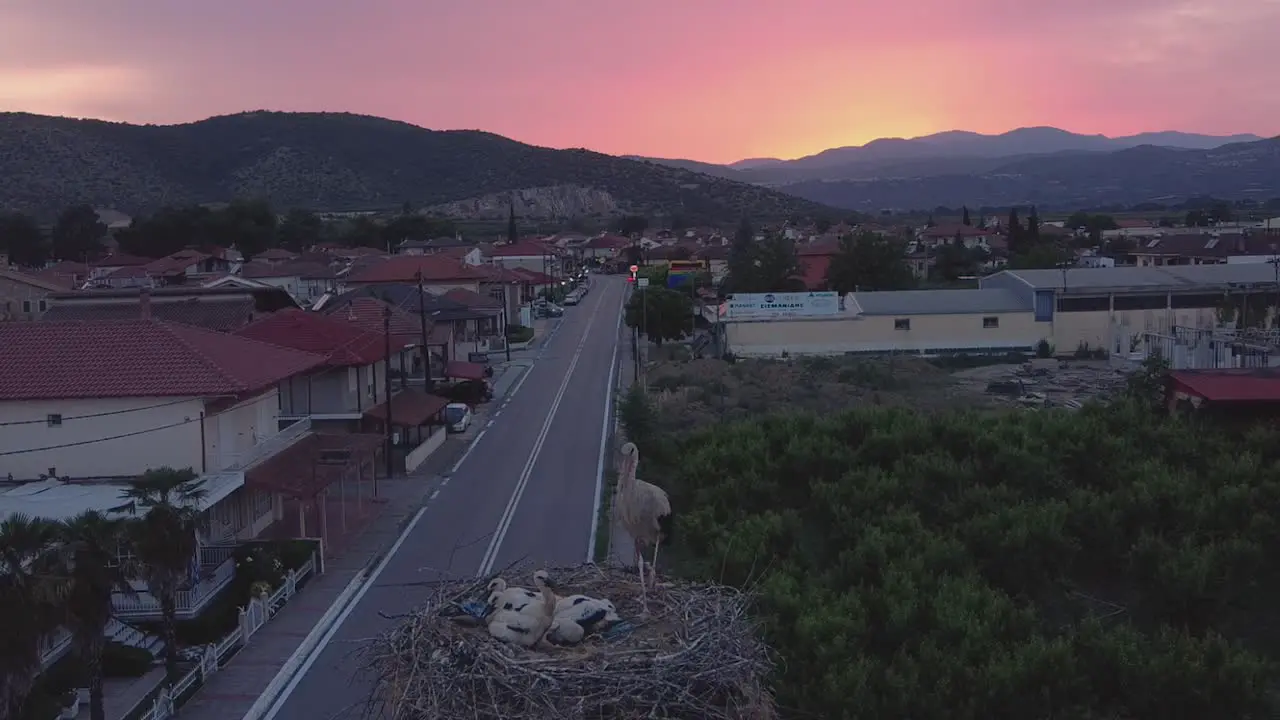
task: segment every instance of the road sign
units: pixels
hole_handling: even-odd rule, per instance
[[[639,278],[637,282],[638,287],[643,288],[647,287],[649,284],[649,278]]]
[[[632,264],[629,269],[630,271],[633,275],[637,273],[638,273],[639,267],[640,266]]]

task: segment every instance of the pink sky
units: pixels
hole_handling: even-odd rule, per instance
[[[1115,135],[1166,129],[1211,133],[1280,134],[1280,64],[1273,45],[1280,30],[1280,0],[790,0],[362,0],[205,0],[5,0],[0,3],[0,109],[168,124],[253,109],[351,111],[403,120],[431,128],[479,128],[540,145],[724,162],[755,156],[793,157],[885,136],[913,136],[952,128],[994,133],[1021,126],[1052,125],[1078,132]]]

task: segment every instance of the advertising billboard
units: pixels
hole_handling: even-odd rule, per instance
[[[729,296],[726,303],[725,318],[730,319],[761,319],[834,316],[840,312],[840,297],[838,292],[800,292],[798,293],[765,293],[755,294],[737,293]]]

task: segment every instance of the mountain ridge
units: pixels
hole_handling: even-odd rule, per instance
[[[863,144],[831,148],[809,155],[787,160],[760,158],[719,165],[681,159],[645,159],[675,167],[704,166],[701,172],[736,180],[774,187],[812,180],[846,180],[912,176],[925,177],[953,170],[956,164],[983,167],[995,159],[1064,153],[1107,152],[1148,145],[1204,150],[1239,142],[1255,142],[1264,138],[1250,133],[1220,136],[1174,131],[1157,131],[1114,137],[1074,133],[1054,126],[1020,127],[1001,134],[983,134],[959,129],[910,138],[879,138]]]
[[[782,186],[785,191],[834,206],[863,212],[884,209],[923,209],[937,207],[1003,207],[1032,205],[1063,210],[1183,200],[1207,196],[1229,200],[1248,199],[1265,201],[1280,197],[1280,137],[1250,142],[1233,143],[1203,150],[1142,145],[1111,152],[1066,152],[1048,155],[998,159],[981,171],[871,179],[803,181]]]
[[[763,187],[663,165],[631,160],[580,149],[557,150],[530,145],[492,133],[475,130],[432,130],[401,121],[349,113],[296,113],[252,111],[173,125],[141,125],[20,113],[0,113],[0,208],[33,213],[45,218],[70,205],[83,203],[137,214],[166,205],[217,202],[248,196],[268,199],[276,209],[375,210],[398,208],[407,203],[444,213],[470,207],[492,212],[494,194],[525,192],[524,211],[533,216],[560,217],[562,213],[680,215],[697,222],[734,222],[748,211],[766,217],[829,214],[833,209]],[[582,208],[575,207],[573,187],[581,188]],[[541,208],[538,197],[554,200]]]

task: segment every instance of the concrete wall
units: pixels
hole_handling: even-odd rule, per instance
[[[443,445],[447,437],[447,431],[442,427],[433,427],[434,433],[406,456],[405,463],[405,472],[412,472],[422,464],[429,456]]]
[[[0,405],[0,456],[0,479],[12,475],[15,480],[34,480],[54,467],[57,475],[78,478],[134,477],[156,467],[193,468],[197,473],[215,472],[234,463],[238,455],[277,431],[279,399],[274,389],[200,420],[207,407],[201,398],[142,398],[5,402]],[[61,415],[61,424],[49,424],[49,415]],[[33,449],[37,451],[6,455],[12,451]]]
[[[868,352],[988,352],[1035,347],[1043,332],[1030,313],[990,313],[982,314],[915,315],[898,318],[891,316],[868,316],[827,320],[799,320],[727,323],[726,328],[730,352],[740,355],[778,356],[785,352],[792,354],[834,354]],[[899,320],[907,321],[905,328],[898,325]]]

